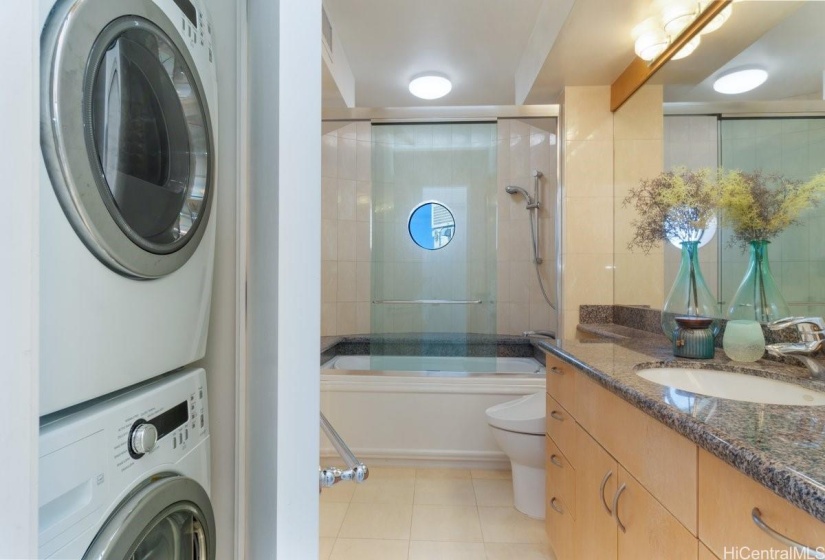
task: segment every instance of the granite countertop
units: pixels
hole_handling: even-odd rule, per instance
[[[668,426],[825,523],[825,407],[801,407],[740,402],[679,391],[644,380],[633,372],[640,363],[649,366],[674,365],[696,368],[709,366],[734,371],[745,369],[747,373],[793,382],[820,391],[825,391],[825,382],[803,379],[808,369],[765,360],[750,364],[733,363],[718,348],[714,360],[691,360],[673,357],[669,341],[662,335],[633,336],[625,326],[620,333],[607,328],[608,339],[594,340],[595,330],[579,340],[534,340],[533,344],[573,365],[599,384]]]

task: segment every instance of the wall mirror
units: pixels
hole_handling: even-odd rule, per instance
[[[686,58],[669,61],[648,83],[664,87],[664,170],[678,166],[735,169],[750,172],[776,173],[795,180],[807,180],[825,169],[825,2],[799,1],[743,1],[732,3],[732,14],[720,29],[701,37],[701,44]],[[825,315],[825,206],[804,210],[796,226],[789,227],[770,242],[769,260],[776,283],[793,315]],[[706,280],[725,313],[748,268],[749,252],[730,244],[731,230],[721,227],[714,240],[701,250],[700,261]],[[739,70],[760,70],[768,73],[764,83],[749,91],[732,94],[721,93],[713,87],[717,80]],[[679,250],[665,243],[664,290],[666,295],[679,267]]]
[[[413,209],[408,220],[408,229],[410,237],[419,247],[429,250],[435,250],[443,248],[453,239],[455,232],[455,220],[453,214],[449,208],[443,204],[435,201],[429,201],[420,204]]]

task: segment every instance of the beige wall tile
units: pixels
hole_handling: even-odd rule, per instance
[[[322,260],[337,260],[338,256],[337,247],[338,236],[337,227],[337,221],[322,219]]]
[[[337,219],[338,207],[338,203],[337,180],[333,178],[322,177],[322,191],[321,195],[322,213],[322,219]]]
[[[567,141],[566,146],[564,180],[565,198],[581,197],[613,196],[613,141]]]
[[[636,92],[614,115],[614,140],[635,139],[657,139],[661,142],[664,136],[663,127],[663,85],[645,85]]]
[[[663,145],[661,140],[641,139],[643,140],[625,140],[617,141],[614,146],[614,164],[615,196],[620,199],[624,198],[629,190],[638,186],[639,180],[652,178],[658,175],[663,169]]]
[[[321,291],[322,295],[322,302],[328,303],[337,301],[337,277],[338,261],[322,261],[322,287]]]
[[[659,253],[647,255],[641,254],[615,254],[615,303],[629,305],[649,305],[660,310],[664,301],[664,258],[660,251]]]
[[[357,302],[371,302],[371,263],[367,262],[356,262],[356,275],[355,298]]]
[[[356,261],[338,261],[337,274],[337,302],[352,302],[356,301]]]
[[[356,179],[359,181],[369,182],[371,179],[372,169],[371,154],[372,144],[368,141],[356,141]]]
[[[371,332],[371,305],[367,303],[356,302],[356,334],[365,334]]]
[[[368,222],[356,222],[356,260],[360,262],[367,262],[371,261],[371,251],[370,232],[371,224]]]
[[[321,336],[332,336],[338,334],[336,325],[337,311],[337,304],[332,302],[330,303],[321,303]]]
[[[337,183],[338,209],[337,216],[339,220],[347,220],[356,221],[356,182],[352,180],[339,179]]]
[[[357,254],[357,223],[353,220],[339,220],[337,227],[338,236],[337,247],[337,255],[339,261],[355,261]]]
[[[356,303],[342,303],[340,302],[336,304],[336,330],[338,335],[349,334],[353,334],[356,330]]]
[[[337,178],[337,146],[338,140],[336,132],[322,136],[322,177]]]
[[[610,111],[610,86],[588,86],[584,87],[566,87],[564,93],[564,120],[565,136],[567,140],[603,140],[612,141],[613,135],[613,115]]]
[[[352,180],[356,180],[357,176],[356,167],[356,142],[355,138],[343,138],[339,136],[337,146],[337,176],[339,179]]]
[[[371,123],[368,121],[360,121],[356,123],[356,140],[364,142],[371,142],[372,139],[371,134]]]
[[[572,307],[577,310],[579,305],[586,304],[613,304],[613,252],[594,254],[566,254],[563,275],[563,288],[565,296],[566,309]],[[576,310],[575,318],[577,323],[578,313]]]
[[[570,253],[588,254],[603,253],[613,247],[613,197],[599,197],[597,198],[567,198],[565,205],[567,233],[564,237],[564,253]]]
[[[357,221],[368,222],[371,220],[372,203],[371,197],[372,187],[370,182],[358,181],[356,184],[356,217]]]

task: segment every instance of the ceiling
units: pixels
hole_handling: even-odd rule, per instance
[[[606,85],[612,83],[634,58],[632,29],[643,20],[657,14],[665,0],[323,0],[338,41],[347,56],[355,84],[356,107],[385,107],[495,105],[516,105],[516,83],[526,66],[533,66],[523,97],[524,104],[555,103],[564,86]],[[712,91],[712,81],[727,69],[755,63],[771,72],[768,82],[753,92],[736,96],[736,101],[798,98],[823,100],[823,72],[825,68],[825,1],[737,0],[730,20],[718,31],[704,36],[698,49],[688,58],[669,62],[651,81],[664,85],[667,102],[728,102],[732,98]],[[410,78],[427,70],[446,74],[453,82],[453,91],[441,100],[427,101],[415,98],[406,90]],[[325,79],[325,107],[329,89],[336,87],[333,80]]]

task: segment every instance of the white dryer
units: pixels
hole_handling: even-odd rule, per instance
[[[217,84],[212,49],[212,28],[204,7],[196,0],[41,0],[41,145],[42,149],[40,239],[41,415],[98,397],[194,362],[204,356],[210,308],[215,239],[216,167]]]
[[[210,446],[205,372],[200,368],[168,375],[94,403],[75,412],[59,413],[43,419],[40,430],[39,479],[39,558],[114,560],[135,559],[180,560],[215,560],[215,520],[209,497],[210,479]]]

